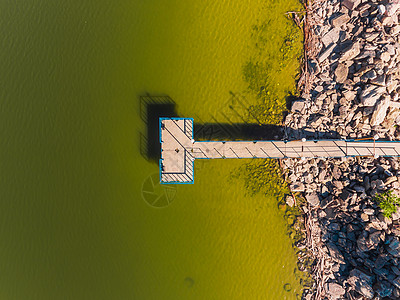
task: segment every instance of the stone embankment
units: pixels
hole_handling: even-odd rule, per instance
[[[301,98],[293,102],[291,112],[285,119],[287,139],[309,139],[340,138],[354,139],[377,136],[382,139],[400,140],[400,104],[398,84],[400,80],[400,26],[398,16],[400,12],[400,0],[385,1],[361,0],[334,0],[315,1],[309,5],[305,22],[306,44],[312,42],[312,48],[306,49],[306,68],[308,83],[303,86]],[[385,218],[373,198],[376,193],[391,190],[398,194],[400,183],[399,158],[372,158],[284,160],[283,165],[292,192],[303,197],[305,201],[296,201],[304,212],[305,238],[297,243],[298,249],[309,249],[315,260],[308,270],[312,273],[314,285],[304,293],[303,299],[400,299],[400,212],[393,215],[392,219]],[[288,206],[297,204],[290,195],[287,199]]]

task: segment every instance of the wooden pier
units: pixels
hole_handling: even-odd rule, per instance
[[[160,118],[160,138],[161,148],[160,171],[160,183],[194,183],[194,163],[195,159],[222,159],[255,158],[268,158],[272,159],[293,158],[342,157],[367,156],[372,157],[387,156],[400,156],[400,142],[395,142],[368,140],[357,141],[353,140],[314,140],[308,141],[304,140],[296,141],[195,141],[193,134],[193,119],[187,118]]]

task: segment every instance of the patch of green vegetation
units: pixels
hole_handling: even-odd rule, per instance
[[[263,160],[259,160],[257,159],[250,162],[241,166],[238,171],[231,175],[234,178],[239,178],[244,180],[245,187],[248,194],[252,196],[258,193],[262,193],[266,195],[270,195],[275,197],[281,200],[285,194],[289,192],[288,188],[283,178],[281,170],[279,166],[278,161],[269,159]]]
[[[296,93],[296,81],[298,78],[300,70],[300,61],[302,58],[302,42],[303,38],[300,30],[294,23],[286,17],[284,13],[276,14],[274,18],[281,18],[280,22],[272,21],[273,13],[262,22],[252,27],[252,31],[253,46],[257,50],[255,55],[253,55],[243,67],[243,77],[248,85],[248,92],[254,94],[258,100],[256,104],[249,107],[249,119],[255,119],[258,123],[265,124],[279,124],[282,120],[283,113],[286,109],[286,99]]]
[[[396,213],[397,209],[397,206],[400,205],[400,198],[393,194],[392,190],[388,190],[388,191],[381,193],[375,195],[374,199],[378,204],[381,209],[384,216],[388,218],[392,217],[393,213]]]

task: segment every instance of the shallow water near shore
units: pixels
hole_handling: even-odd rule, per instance
[[[146,122],[141,118],[139,95],[167,95],[174,101],[177,114],[182,117],[193,117],[198,123],[275,123],[280,119],[286,96],[294,92],[301,51],[301,34],[284,15],[285,11],[301,10],[296,0],[218,1],[122,1],[118,3],[102,1],[71,1],[57,3],[35,0],[16,4],[0,3],[2,51],[0,61],[4,88],[0,90],[1,166],[0,195],[1,242],[0,263],[4,275],[0,280],[0,296],[5,299],[295,299],[301,288],[295,273],[296,258],[286,231],[285,219],[277,207],[277,175],[265,178],[255,172],[259,163],[249,160],[228,160],[200,161],[195,163],[195,184],[164,187],[157,184],[159,166],[141,155],[140,135],[146,133]],[[163,194],[169,206],[155,207],[153,199]],[[209,133],[204,132],[199,138],[206,138]]]

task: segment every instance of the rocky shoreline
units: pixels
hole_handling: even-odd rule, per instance
[[[398,16],[400,12],[400,0],[377,1],[369,0],[335,0],[317,1],[307,4],[307,13],[303,20],[306,46],[305,65],[300,83],[301,98],[295,100],[292,104],[291,112],[284,118],[286,139],[322,139],[326,138],[351,139],[377,137],[388,140],[398,140],[400,136],[400,107],[398,83],[400,79],[400,28]],[[286,201],[289,206],[298,205],[303,212],[302,218],[304,238],[296,242],[300,261],[310,254],[314,263],[300,266],[304,271],[310,272],[314,283],[304,291],[303,299],[400,299],[400,212],[395,213],[392,218],[384,217],[373,196],[388,189],[399,195],[400,181],[400,160],[396,158],[370,157],[369,158],[282,160],[282,166],[293,196],[288,196]]]

